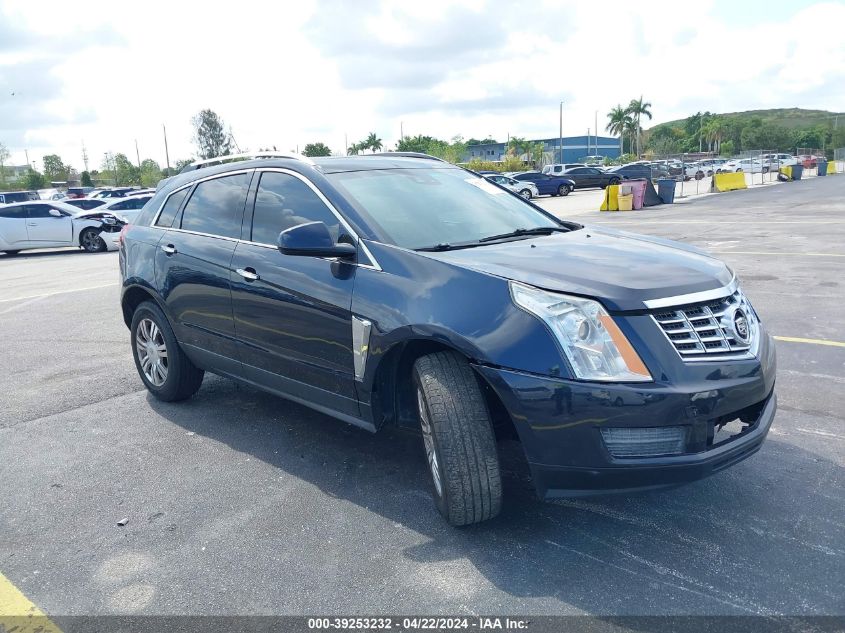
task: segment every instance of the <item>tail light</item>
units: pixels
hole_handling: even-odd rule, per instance
[[[126,223],[122,228],[120,232],[118,240],[120,247],[124,247],[125,238],[125,234],[127,230],[131,225],[131,224]]]

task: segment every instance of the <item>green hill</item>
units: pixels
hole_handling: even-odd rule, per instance
[[[828,126],[834,119],[837,113],[823,110],[816,110],[797,108],[782,108],[780,109],[755,110],[718,114],[723,118],[734,121],[743,127],[754,118],[759,118],[764,125],[771,124],[779,125],[789,129],[799,129],[812,127],[818,125]],[[680,119],[659,124],[652,127],[649,132],[661,127],[674,127],[683,126],[687,119]],[[840,127],[845,125],[845,113],[841,113]]]

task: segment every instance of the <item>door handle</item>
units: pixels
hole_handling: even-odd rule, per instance
[[[172,255],[177,253],[177,251],[176,247],[172,244],[168,244],[166,245],[162,245],[161,248],[164,253],[168,255]]]
[[[38,226],[38,223],[34,223],[32,222],[28,223],[28,225],[29,226],[35,227]]]
[[[251,282],[260,279],[260,277],[254,269],[250,268],[244,269],[236,269],[235,272],[247,281]]]

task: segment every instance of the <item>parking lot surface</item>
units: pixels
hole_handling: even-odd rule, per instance
[[[372,435],[289,402],[210,375],[195,398],[180,404],[162,404],[148,396],[136,374],[118,304],[117,253],[87,254],[73,250],[0,256],[0,492],[0,572],[48,614],[323,614],[430,613],[629,614],[845,614],[845,310],[845,177],[837,176],[704,197],[688,203],[620,213],[578,212],[578,221],[688,241],[724,258],[736,271],[762,319],[778,340],[780,412],[760,453],[708,479],[677,489],[653,493],[542,503],[536,500],[513,446],[505,446],[505,506],[498,519],[462,530],[448,527],[433,507],[421,440],[414,433],[391,430]]]

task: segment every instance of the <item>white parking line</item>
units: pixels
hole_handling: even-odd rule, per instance
[[[44,293],[40,294],[23,296],[9,299],[4,299],[0,300],[0,303],[4,303],[49,297],[57,295],[103,288],[120,285],[116,282],[113,283],[100,285],[53,292],[51,293]]]

